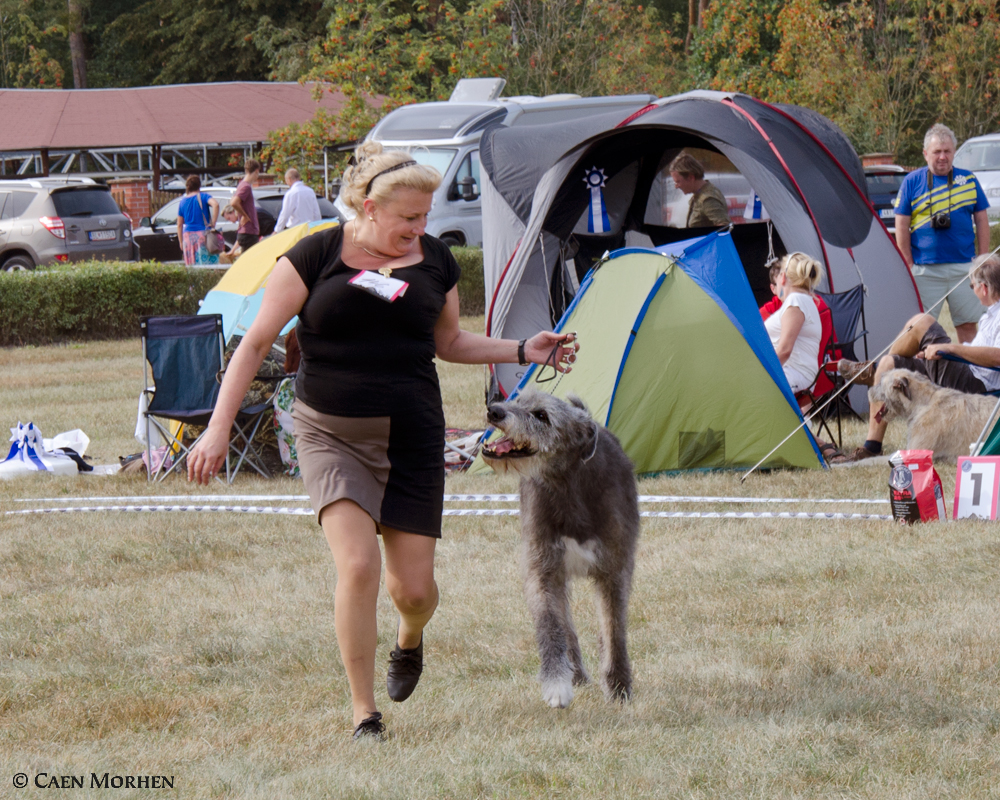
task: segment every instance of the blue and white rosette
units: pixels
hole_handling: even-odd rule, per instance
[[[587,171],[583,180],[590,190],[591,198],[588,215],[588,233],[605,233],[610,232],[610,223],[602,190],[606,183],[606,177],[603,169],[593,166]]]
[[[1,464],[14,461],[23,463],[26,469],[34,471],[50,471],[49,467],[43,462],[41,455],[44,451],[43,438],[40,431],[30,421],[26,427],[19,422],[16,427],[10,428],[12,435],[10,439],[12,444],[6,459]]]

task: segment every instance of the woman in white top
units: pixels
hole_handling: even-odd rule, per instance
[[[782,300],[782,307],[765,321],[765,327],[793,392],[797,393],[809,387],[815,379],[819,363],[819,352],[822,334],[822,325],[812,292],[823,278],[823,268],[819,262],[800,252],[794,252],[783,257],[780,263],[782,268],[777,284],[778,292]]]

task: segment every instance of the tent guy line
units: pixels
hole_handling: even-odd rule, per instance
[[[79,502],[123,502],[149,500],[202,502],[225,501],[303,502],[309,499],[307,495],[176,495],[172,496],[135,496],[40,498],[17,498],[15,502],[26,503]],[[887,504],[889,500],[877,498],[845,499],[829,498],[786,498],[661,495],[639,495],[639,503],[769,503],[782,504],[805,503],[834,504]],[[445,494],[444,502],[519,502],[519,494]]]
[[[67,507],[43,509],[31,509],[5,512],[5,515],[53,514],[64,513],[127,512],[149,513],[166,512],[221,512],[266,515],[309,516],[315,515],[311,508],[237,506],[141,506],[113,506]],[[692,512],[642,511],[639,516],[646,518],[759,519],[812,519],[892,521],[891,515],[809,512]],[[443,516],[519,516],[519,509],[445,509]]]

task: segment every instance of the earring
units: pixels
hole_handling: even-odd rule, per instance
[[[374,220],[373,216],[369,215],[369,220],[373,222]]]

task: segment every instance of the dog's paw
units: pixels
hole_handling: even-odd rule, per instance
[[[565,708],[569,706],[573,697],[573,691],[571,679],[566,678],[542,679],[542,694],[543,698],[547,704],[554,708]]]

